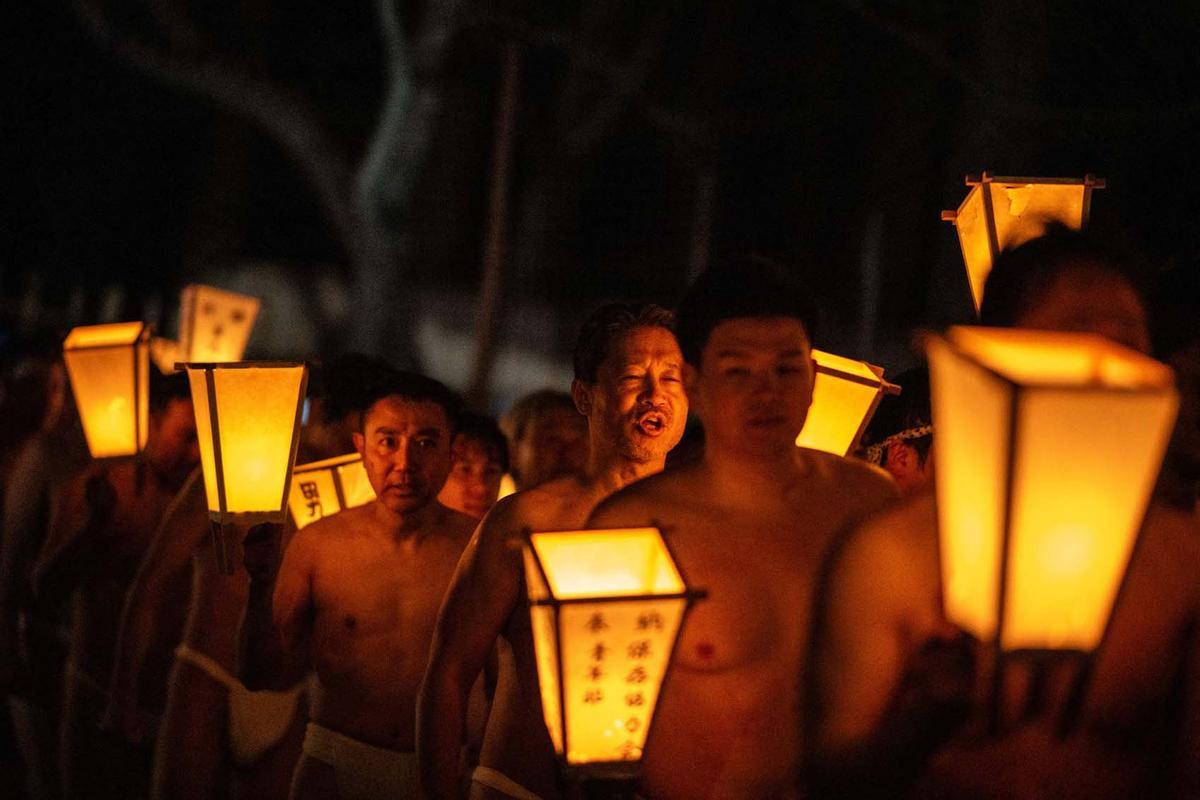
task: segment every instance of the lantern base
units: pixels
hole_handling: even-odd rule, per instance
[[[633,800],[638,796],[637,791],[640,781],[636,766],[631,773],[628,767],[622,776],[616,769],[610,774],[599,774],[590,770],[581,774],[575,767],[568,774],[569,785],[567,796],[573,800]]]

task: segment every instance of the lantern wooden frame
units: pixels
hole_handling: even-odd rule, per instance
[[[837,452],[818,447],[813,448],[844,456],[854,452],[857,448],[884,395],[900,395],[901,387],[885,380],[883,368],[861,361],[815,349],[813,353],[816,374],[875,389],[875,394],[859,423],[858,428],[844,450]],[[846,370],[837,366],[836,361],[853,361],[875,376],[874,380],[868,378],[864,375]],[[796,440],[797,446],[812,446],[803,443],[804,433],[803,428]],[[812,406],[810,406],[806,427],[812,416]],[[814,393],[816,384],[814,375]]]
[[[984,219],[990,256],[986,271],[980,276],[971,271],[973,266],[964,246],[961,232],[958,236],[960,248],[968,275],[969,287],[977,314],[981,306],[984,284],[994,262],[1002,250],[998,237],[993,196],[994,184],[1002,185],[1081,186],[1083,191],[1079,229],[1086,227],[1089,220],[1093,190],[1106,188],[1106,180],[1089,174],[1080,179],[1072,178],[1020,177],[994,176],[985,171],[980,176],[965,176],[964,184],[972,188],[956,210],[946,210],[941,213],[941,220],[955,223],[957,231],[957,220],[971,202],[976,190],[980,191],[984,210]],[[1070,228],[1076,226],[1064,220],[1048,220],[1068,224]]]
[[[363,504],[348,506],[343,469],[348,466],[362,462],[362,456],[356,453],[352,453],[295,466],[292,471],[289,483],[296,483],[296,479],[300,476],[311,473],[326,472],[330,473],[338,508],[337,513]],[[298,530],[318,520],[305,521],[302,525],[290,503],[288,507]],[[321,519],[332,514],[325,514],[323,510]]]
[[[136,455],[142,451],[147,444],[149,417],[149,350],[154,326],[138,321],[124,323],[109,323],[92,326],[79,326],[69,332],[63,343],[63,353],[64,363],[83,427],[89,451],[93,458],[119,458]],[[101,351],[117,351],[130,350],[132,365],[132,388],[130,396],[134,423],[133,430],[135,447],[132,451],[97,455],[94,450],[85,410],[79,406],[81,399],[69,353],[93,353]],[[114,325],[138,326],[135,335],[130,341],[112,344],[93,344],[75,345],[69,344],[76,331],[108,327]]]
[[[186,360],[196,357],[195,332],[197,316],[197,307],[202,292],[209,292],[219,296],[236,297],[240,301],[253,301],[253,310],[247,322],[249,328],[246,341],[243,345],[238,359],[244,354],[246,345],[248,344],[263,303],[259,298],[205,284],[188,284],[181,292],[181,307],[179,333],[177,348],[180,355]],[[194,362],[197,363],[240,363],[237,359],[227,362]]]
[[[204,372],[213,441],[214,469],[216,475],[219,510],[209,512],[210,519],[219,524],[237,523],[251,525],[261,523],[280,523],[286,521],[288,496],[291,484],[290,475],[298,450],[301,415],[306,394],[308,374],[307,363],[302,361],[246,361],[221,363],[176,363],[177,369],[198,370]],[[278,511],[244,512],[229,512],[227,506],[225,480],[214,374],[215,370],[273,368],[295,368],[304,367],[299,387],[290,448],[288,475],[283,482],[283,490]]]
[[[663,691],[669,679],[670,667],[678,648],[684,624],[695,602],[708,596],[705,590],[692,588],[660,526],[653,524],[643,528],[599,529],[571,531],[533,531],[527,528],[523,532],[523,549],[528,562],[534,565],[548,594],[546,598],[528,598],[531,616],[534,608],[547,607],[552,609],[555,632],[555,650],[559,721],[562,749],[556,756],[563,773],[571,778],[608,781],[628,781],[637,778],[640,773],[640,759],[573,763],[568,760],[569,747],[568,709],[564,668],[561,609],[575,605],[588,605],[651,601],[683,600],[684,604],[677,629],[665,662],[664,670],[652,711],[646,723],[645,745],[649,746]],[[657,532],[675,571],[684,587],[682,591],[658,594],[650,593],[604,594],[588,596],[559,598],[554,596],[553,587],[543,562],[531,540],[537,534],[598,534],[630,532],[652,530]],[[541,677],[539,668],[539,707]]]

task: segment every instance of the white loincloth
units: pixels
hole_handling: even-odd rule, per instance
[[[303,753],[334,768],[340,800],[418,800],[422,798],[416,754],[391,750],[370,745],[310,722],[307,727],[303,748]]]
[[[536,795],[497,770],[483,766],[477,766],[472,773],[471,780],[476,783],[499,792],[515,800],[541,800],[540,796]]]

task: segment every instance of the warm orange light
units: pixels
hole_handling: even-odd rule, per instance
[[[242,359],[260,307],[260,302],[257,298],[200,284],[191,284],[184,288],[181,295],[181,310],[179,352],[180,360],[195,363],[214,363],[235,362]]]
[[[505,473],[502,477],[497,500],[502,499],[516,492],[517,490],[514,479],[510,473]]]
[[[335,514],[343,510],[363,505],[375,499],[376,495],[370,483],[360,455],[356,453],[296,466],[293,470],[289,498],[289,507],[297,529],[301,529],[321,518]]]
[[[285,518],[290,474],[296,455],[300,414],[306,386],[307,368],[303,363],[243,362],[231,364],[186,364],[193,399],[210,517],[218,523],[282,522]]]
[[[1100,641],[1129,558],[1170,433],[1178,403],[1168,367],[1098,336],[980,328],[953,328],[945,339],[934,337],[929,341],[933,412],[937,427],[937,496],[944,603],[947,617],[982,640],[996,642],[1002,650],[1094,649]]]
[[[1078,230],[1087,224],[1092,189],[1105,187],[1104,181],[1087,176],[1083,179],[992,177],[985,172],[979,179],[967,177],[966,182],[971,188],[958,210],[943,212],[942,218],[955,223],[977,312],[981,304],[984,285],[995,258],[1004,249],[1016,246],[1043,233],[1048,223],[1053,222]]]
[[[149,331],[143,322],[128,322],[74,328],[63,343],[64,360],[90,452],[96,458],[134,455],[146,445],[149,415]]]
[[[897,392],[899,388],[883,380],[883,370],[869,364],[813,349],[812,354],[817,365],[812,401],[805,424],[796,441],[797,445],[845,456],[854,449],[875,411],[884,392]]]
[[[568,766],[607,769],[635,766],[640,760],[661,687],[687,606],[701,593],[688,590],[657,528],[629,529],[532,533],[524,548],[524,562],[544,718],[558,754]]]

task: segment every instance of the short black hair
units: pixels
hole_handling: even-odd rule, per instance
[[[690,364],[699,365],[703,350],[713,329],[723,322],[734,319],[775,316],[794,318],[802,324],[811,345],[816,335],[816,309],[811,294],[802,283],[776,262],[760,255],[748,255],[732,259],[709,268],[689,286],[678,307],[677,335],[684,358]]]
[[[1126,281],[1141,298],[1145,297],[1144,275],[1145,267],[1143,257],[1130,243],[1092,231],[1077,231],[1057,223],[1051,223],[1043,235],[1003,251],[998,255],[986,280],[980,311],[980,323],[987,326],[1013,327],[1034,299],[1045,294],[1059,277],[1076,270],[1087,270],[1107,273]]]
[[[511,447],[523,439],[530,424],[534,419],[554,409],[568,410],[573,413],[579,413],[569,393],[551,389],[541,389],[523,396],[516,401],[502,417],[499,424]]]
[[[157,412],[166,408],[171,400],[186,400],[190,402],[192,398],[189,380],[186,373],[182,372],[163,374],[151,364],[149,382],[149,408],[151,412]]]
[[[367,413],[378,401],[388,397],[396,396],[406,400],[419,402],[428,401],[440,406],[446,414],[450,427],[451,434],[457,432],[462,412],[462,403],[459,396],[439,381],[421,374],[393,369],[381,373],[365,388],[360,396],[358,410],[361,416],[360,425],[364,433]]]
[[[1200,261],[1177,266],[1160,277],[1150,298],[1150,316],[1154,354],[1158,359],[1167,360],[1200,339]]]
[[[308,389],[309,398],[322,400],[325,418],[330,421],[342,420],[348,415],[362,410],[363,398],[381,374],[382,376],[396,369],[383,358],[353,352],[340,355],[313,366],[310,370]]]
[[[508,472],[510,468],[510,461],[507,440],[494,419],[489,416],[473,413],[463,413],[460,418],[456,434],[479,441],[490,450],[503,472]]]
[[[658,327],[674,332],[675,326],[675,315],[669,310],[653,303],[609,303],[593,311],[584,322],[577,338],[574,354],[574,378],[585,383],[594,383],[601,365],[607,357],[615,340],[620,336],[638,327]]]

